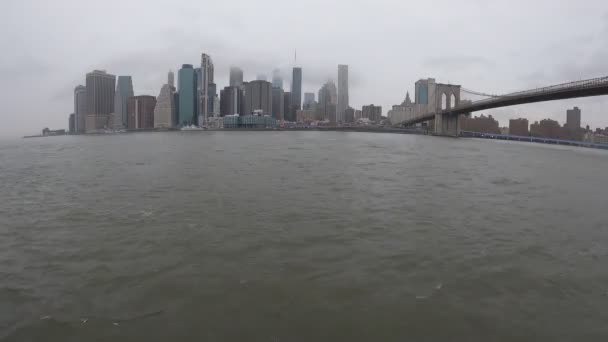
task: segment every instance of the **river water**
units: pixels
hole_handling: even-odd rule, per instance
[[[0,341],[562,341],[608,341],[608,153],[604,151],[521,143],[389,134],[321,132],[178,132],[42,138],[0,142]]]

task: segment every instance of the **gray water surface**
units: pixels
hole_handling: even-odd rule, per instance
[[[323,132],[187,132],[59,137],[0,142],[0,341],[608,341],[608,153],[603,151],[519,143],[386,134]]]

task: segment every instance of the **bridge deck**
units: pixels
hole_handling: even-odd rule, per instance
[[[478,111],[509,106],[532,103],[593,96],[608,95],[608,77],[603,77],[587,80],[567,83],[541,88],[508,94],[478,101],[472,103],[436,113],[429,113],[413,119],[402,122],[401,125],[406,126],[434,119],[436,114],[467,114]]]

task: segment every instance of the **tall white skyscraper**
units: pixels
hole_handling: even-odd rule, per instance
[[[210,94],[209,85],[214,83],[214,68],[212,60],[210,56],[204,53],[201,56],[201,67],[198,71],[197,79],[198,87],[198,95],[199,99],[198,108],[198,121],[200,126],[206,124],[208,117],[212,116],[214,94]]]
[[[154,128],[171,128],[176,120],[175,119],[176,112],[175,111],[175,88],[169,84],[163,85],[157,98],[156,105],[154,111]]]
[[[338,122],[344,122],[344,114],[347,108],[349,108],[349,100],[348,77],[348,65],[338,65],[338,88],[337,109],[336,118]]]

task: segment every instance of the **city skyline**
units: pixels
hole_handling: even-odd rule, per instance
[[[164,128],[179,127],[183,125],[208,125],[207,118],[224,116],[228,113],[221,108],[220,99],[230,88],[238,88],[231,86],[227,87],[218,94],[216,90],[216,85],[213,81],[214,66],[210,56],[203,52],[202,57],[201,68],[194,68],[195,86],[193,90],[196,95],[194,120],[179,122],[179,92],[175,92],[173,85],[175,76],[171,70],[168,74],[167,83],[162,86],[158,100],[163,102],[167,108],[163,108],[163,123],[157,128]],[[111,94],[116,100],[114,113],[105,113],[108,127],[117,130],[123,129],[152,128],[158,127],[155,121],[158,114],[154,107],[156,100],[155,96],[145,95],[134,95],[131,76],[116,76],[109,74],[104,70],[94,70],[86,75],[88,84],[91,76],[110,78],[115,81],[116,92]],[[284,111],[284,107],[287,103],[287,98],[291,96],[290,92],[285,93],[282,87],[281,73],[279,69],[274,69],[272,83],[267,81],[265,74],[258,74],[255,81],[243,81],[239,88],[243,91],[242,102],[234,112],[243,115],[249,115],[253,113],[266,115],[278,120],[296,121],[296,117],[300,117],[300,107],[297,99],[291,98],[290,102],[295,100],[290,109]],[[338,73],[339,87],[337,88],[332,78],[328,79],[319,92],[319,103],[314,101],[314,93],[304,93],[303,109],[310,109],[308,116],[312,116],[321,121],[325,120],[334,123],[346,123],[353,122],[354,113],[347,114],[347,109],[355,111],[348,103],[348,65],[338,64]],[[120,112],[122,108],[121,101],[149,97],[155,99],[150,112],[150,124],[145,127],[127,125],[124,119],[125,113]],[[570,132],[559,134],[572,140],[582,140],[581,110],[577,107],[567,111],[567,121],[563,128]],[[69,132],[83,132],[78,126],[78,104],[83,87],[88,100],[101,96],[98,91],[86,92],[86,88],[79,85],[74,90],[74,113],[69,115]],[[435,80],[430,78],[417,81],[415,85],[415,93],[417,102],[424,104],[428,103],[429,84],[435,84]],[[362,115],[355,119],[364,118],[379,124],[383,116],[382,107],[372,105],[362,106]],[[293,94],[294,86],[301,95],[302,87],[302,67],[293,67],[293,77],[291,87]],[[233,65],[230,69],[229,83],[234,85],[242,82],[243,70]],[[100,130],[102,123],[97,113],[93,124],[93,120],[89,125],[95,125],[94,130]],[[499,122],[495,121],[497,133],[503,130],[507,131],[508,127],[500,127]],[[452,94],[446,106],[454,106],[455,98]],[[398,124],[402,119],[393,120],[390,110],[387,119],[394,121],[393,125]],[[548,118],[544,118],[541,123],[549,121],[558,125],[559,121]],[[444,87],[456,87],[460,90],[460,85],[437,84]],[[409,92],[406,92],[406,98],[403,103],[411,103]],[[206,97],[213,101],[209,107],[205,105]],[[603,134],[607,131],[599,127],[595,128]],[[181,71],[190,68],[190,65],[183,65]],[[402,104],[393,106],[393,110],[401,108]],[[593,129],[587,124],[586,131],[593,131]],[[203,113],[202,108],[209,108],[207,113]],[[509,126],[513,124],[514,119],[509,119]],[[340,101],[345,109],[340,111]],[[94,132],[88,126],[86,132]],[[169,105],[169,101],[175,100],[174,104]],[[203,82],[208,89],[202,88]],[[423,83],[425,89],[419,89]],[[343,89],[342,96],[338,89]],[[488,118],[481,114],[481,119]],[[490,113],[489,118],[495,120]],[[471,92],[467,90],[463,95]],[[89,113],[89,120],[93,115]],[[477,120],[468,120],[469,123]],[[539,125],[537,120],[534,125]],[[491,128],[489,133],[494,133]],[[125,92],[125,96],[120,95]]]
[[[17,36],[6,43],[11,47],[0,64],[0,68],[10,73],[2,82],[4,89],[1,135],[17,136],[37,131],[40,125],[52,127],[67,127],[66,115],[73,112],[73,92],[76,85],[85,83],[82,75],[95,69],[102,69],[116,75],[131,75],[137,95],[157,95],[166,78],[167,68],[177,70],[183,64],[199,65],[201,52],[206,52],[214,58],[217,92],[228,84],[229,66],[236,65],[243,69],[247,80],[253,80],[258,72],[270,75],[275,68],[280,69],[284,79],[284,91],[289,91],[294,48],[298,49],[298,64],[303,67],[303,92],[316,92],[329,77],[338,82],[335,69],[338,64],[349,64],[351,106],[358,109],[367,104],[374,103],[387,109],[403,100],[406,92],[414,93],[412,83],[421,78],[433,77],[442,82],[457,83],[471,89],[500,93],[608,74],[604,56],[608,55],[608,14],[602,1],[586,1],[583,7],[572,0],[552,11],[552,18],[541,28],[536,27],[536,19],[550,3],[546,1],[526,3],[527,14],[514,14],[513,9],[521,5],[517,1],[488,8],[471,1],[463,1],[453,13],[440,9],[427,20],[454,23],[461,15],[476,18],[475,23],[458,23],[463,36],[441,47],[432,44],[433,38],[449,32],[442,28],[433,28],[427,36],[416,37],[414,28],[422,22],[414,14],[429,8],[427,4],[405,4],[383,1],[364,4],[365,11],[354,9],[342,16],[344,29],[312,42],[290,28],[272,31],[264,40],[281,42],[280,46],[265,48],[244,41],[260,33],[260,29],[254,28],[239,39],[218,33],[207,34],[189,24],[168,5],[146,1],[150,21],[143,17],[137,27],[130,27],[130,35],[116,35],[111,27],[98,31],[100,49],[87,49],[76,61],[65,58],[77,47],[88,46],[90,29],[84,28],[76,33],[75,43],[59,50],[51,47],[66,39],[52,22],[53,13],[62,9],[62,0],[45,12],[37,10],[36,1],[31,0],[9,5],[5,26]],[[582,126],[605,127],[608,120],[608,101],[605,96],[514,107],[484,112],[497,118],[502,126],[507,126],[509,119],[525,116],[534,121],[549,117],[560,120],[564,108],[580,107],[584,112]],[[357,34],[355,23],[366,15],[387,17],[385,22],[368,34]],[[210,26],[219,25],[227,12],[240,4],[213,5],[219,11],[217,16],[209,16]],[[394,45],[406,36],[407,43],[427,47],[424,52],[410,54]],[[145,32],[161,33],[158,39],[149,49],[135,43]],[[28,22],[39,22],[39,35],[19,36],[18,32]],[[34,103],[27,101],[15,91],[29,84],[39,100]],[[86,13],[84,8],[76,6],[68,9],[67,25]],[[356,46],[376,41],[377,32],[383,32],[384,39],[374,52]],[[181,1],[193,16],[203,10],[194,2]],[[507,40],[492,49],[486,49],[494,35],[502,35]],[[130,13],[112,14],[117,22],[131,22]],[[165,34],[156,23],[161,14],[172,35]],[[527,32],[533,27],[543,39],[530,41]],[[467,52],[440,53],[462,45],[470,46]],[[32,84],[25,69],[36,68],[36,84]],[[337,12],[345,4],[339,2],[328,4],[328,10]],[[574,28],[560,28],[565,21],[581,22]],[[391,21],[403,23],[399,28],[390,31]],[[508,24],[514,15],[518,18],[518,28]],[[478,25],[485,25],[487,34],[476,33]],[[329,26],[329,21],[320,20],[321,27]],[[281,8],[281,2],[271,2]],[[32,125],[31,117],[39,124]],[[16,46],[13,41],[23,41]]]

